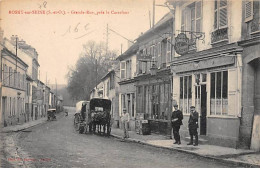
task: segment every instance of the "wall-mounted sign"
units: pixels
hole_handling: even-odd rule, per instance
[[[180,33],[180,35],[179,33],[175,39],[175,49],[176,53],[180,54],[178,55],[183,55],[187,53],[188,53],[189,49],[189,38],[187,38],[186,34],[182,33]]]

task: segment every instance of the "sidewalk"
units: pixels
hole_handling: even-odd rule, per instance
[[[30,121],[26,123],[19,125],[10,126],[2,128],[0,128],[0,132],[4,133],[15,132],[26,129],[33,126],[46,122],[47,122],[47,115],[46,117],[40,118],[36,120]],[[63,113],[64,112],[61,112],[59,113],[56,114],[57,117]]]
[[[162,135],[150,134],[152,135],[141,135],[137,134],[133,131],[129,131],[130,138],[129,138],[124,141],[128,141],[147,145],[159,148],[169,149],[170,150],[174,150],[191,154],[203,157],[210,158],[215,160],[219,160],[223,162],[230,163],[238,165],[242,167],[260,167],[260,153],[255,152],[251,150],[241,149],[237,149],[205,144],[206,145],[192,146],[185,145],[188,143],[183,140],[181,145],[177,145],[173,144],[173,140],[170,139]],[[115,128],[112,128],[111,135],[117,138],[118,138],[122,139],[123,135],[123,130]]]
[[[21,125],[7,126],[9,127],[0,128],[0,132],[7,133],[12,132],[16,132],[21,130],[26,129],[33,126],[43,123],[47,121],[47,117],[44,117],[39,119],[31,121],[30,121]]]

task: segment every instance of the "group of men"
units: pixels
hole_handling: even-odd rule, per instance
[[[189,132],[190,136],[190,142],[186,145],[191,145],[198,146],[198,134],[197,130],[198,126],[198,112],[195,111],[195,107],[193,106],[191,106],[190,109],[190,115],[188,123]],[[182,123],[183,117],[183,112],[178,109],[178,105],[176,104],[175,103],[174,108],[175,109],[172,113],[171,120],[173,132],[174,137],[175,141],[173,144],[181,144],[180,136],[179,132],[181,124],[182,125],[184,124]],[[195,142],[193,142],[193,137],[195,137]]]
[[[190,142],[186,145],[191,145],[198,146],[198,134],[197,130],[198,126],[198,117],[200,115],[196,111],[194,106],[191,106],[190,109],[190,115],[188,123],[189,132],[190,136]],[[174,108],[175,110],[172,112],[171,119],[172,128],[175,141],[173,144],[177,144],[180,145],[181,143],[179,131],[182,124],[183,125],[182,121],[183,119],[183,112],[178,109],[178,105],[176,104],[175,103]],[[130,119],[129,113],[127,113],[125,107],[123,110],[123,113],[121,117],[122,125],[124,132],[124,138],[129,138],[128,127],[127,125]],[[195,142],[193,142],[193,137],[195,137]]]

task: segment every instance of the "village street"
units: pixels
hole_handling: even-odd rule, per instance
[[[78,134],[74,129],[73,124],[73,113],[71,110],[68,117],[66,117],[62,114],[59,115],[57,121],[48,122],[22,131],[23,132],[12,133],[17,149],[20,158],[16,158],[10,154],[7,160],[10,163],[5,165],[10,168],[10,164],[16,167],[69,167],[67,168],[76,167],[186,167],[234,167],[234,166],[225,164],[215,161],[184,153],[156,148],[134,143],[125,142],[112,137],[106,137],[95,135]],[[20,166],[16,163],[23,163]]]

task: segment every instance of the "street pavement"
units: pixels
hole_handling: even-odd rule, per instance
[[[9,150],[9,154],[4,156],[6,161],[9,161],[4,166],[2,163],[1,167],[44,167],[79,168],[86,167],[90,168],[111,167],[122,168],[131,167],[151,168],[149,167],[162,168],[176,167],[180,168],[217,167],[237,167],[237,165],[222,162],[217,160],[205,158],[200,156],[166,149],[158,148],[128,141],[125,141],[118,138],[87,134],[80,134],[76,132],[73,126],[73,111],[69,110],[69,117],[65,117],[63,113],[57,116],[57,121],[46,122],[42,124],[29,128],[19,132],[5,133],[5,137],[9,137],[14,144],[15,150]]]

